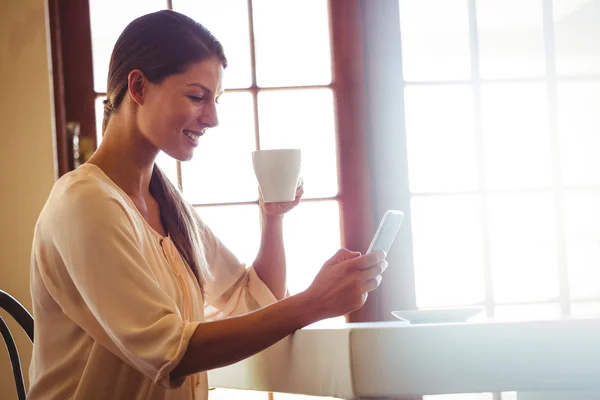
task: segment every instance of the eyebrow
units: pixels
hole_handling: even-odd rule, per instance
[[[213,93],[213,91],[204,85],[199,83],[191,83],[185,86],[194,86],[199,87],[210,93]]]
[[[210,94],[213,94],[213,91],[204,85],[200,83],[191,83],[185,86],[194,86],[199,87],[206,91]],[[224,92],[222,92],[218,94],[220,95]]]

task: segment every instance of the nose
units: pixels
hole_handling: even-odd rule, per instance
[[[216,105],[217,104],[213,101],[207,103],[203,108],[201,118],[201,123],[211,128],[218,126],[219,122]]]

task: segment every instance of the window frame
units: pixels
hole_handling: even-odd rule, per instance
[[[339,193],[334,197],[303,200],[308,201],[337,200],[340,211],[340,234],[342,247],[365,252],[375,227],[371,203],[371,172],[368,149],[370,144],[365,132],[367,113],[364,100],[366,95],[364,75],[364,61],[363,8],[372,2],[360,0],[328,0],[332,65],[332,84],[321,86],[333,89],[336,130]],[[69,121],[79,121],[81,129],[79,140],[96,149],[95,99],[100,95],[94,91],[89,2],[77,0],[48,0],[51,24],[51,40],[54,82],[56,142],[56,152],[59,177],[73,169],[76,164],[73,155],[73,136],[67,129]],[[350,321],[377,320],[378,294],[373,293],[364,308],[346,317]],[[252,92],[255,102],[259,89],[254,81],[252,87],[232,90]],[[197,204],[193,206],[206,207],[233,204],[257,204],[257,202],[241,202],[209,205]],[[181,188],[181,169],[178,167],[178,180]],[[172,1],[165,0],[167,7],[172,8]],[[252,59],[254,68],[254,49],[251,47]],[[255,103],[255,124],[259,124],[256,116],[257,110]],[[250,11],[253,0],[248,0]]]
[[[598,302],[600,297],[573,299],[570,293],[567,251],[566,214],[564,196],[580,189],[598,190],[600,186],[569,186],[562,182],[560,167],[560,146],[558,122],[559,101],[558,94],[558,83],[576,81],[600,82],[600,74],[585,74],[561,75],[557,73],[556,63],[554,7],[552,0],[540,0],[544,50],[544,63],[546,70],[544,75],[520,78],[483,78],[480,74],[479,58],[480,54],[477,14],[477,0],[464,0],[468,7],[469,47],[471,74],[469,79],[445,81],[406,81],[403,75],[399,0],[385,0],[372,5],[378,12],[367,13],[370,39],[368,43],[376,43],[390,37],[394,39],[380,45],[366,58],[373,72],[367,78],[369,87],[373,90],[378,87],[384,88],[378,94],[387,98],[382,102],[374,92],[368,99],[373,108],[394,104],[396,110],[371,111],[369,117],[386,119],[372,136],[377,143],[374,147],[385,157],[380,161],[372,154],[376,172],[374,196],[387,206],[378,206],[380,214],[386,207],[399,206],[407,215],[404,228],[411,232],[410,205],[411,199],[419,196],[458,195],[466,193],[412,193],[408,184],[407,146],[404,110],[404,91],[406,87],[433,85],[439,86],[461,84],[467,84],[472,90],[477,146],[478,185],[476,190],[468,193],[480,196],[483,248],[483,286],[485,298],[480,304],[485,307],[487,316],[494,317],[496,308],[506,306],[555,305],[559,307],[561,316],[571,316],[571,305]],[[487,181],[483,166],[484,161],[481,87],[490,83],[529,83],[542,82],[547,89],[547,111],[549,132],[552,182],[546,189],[491,190],[486,188]],[[558,295],[551,299],[535,301],[500,302],[494,299],[493,275],[491,255],[488,199],[491,194],[502,193],[524,194],[545,192],[553,196],[556,250]],[[414,288],[415,265],[412,255],[412,239],[408,233],[403,239],[404,251],[400,252],[400,264],[409,271],[404,274],[398,274],[398,278],[407,279],[414,286],[398,285],[399,289],[412,290],[408,298],[394,290],[383,296],[390,306],[386,309],[404,306],[416,309],[416,294]],[[392,146],[399,150],[401,162],[385,156],[385,149]],[[394,183],[392,179],[379,179],[388,170],[395,171],[396,191],[388,187]],[[386,272],[386,279],[398,282],[393,278]],[[382,46],[386,46],[386,51],[379,51]],[[398,113],[396,117],[389,114]]]

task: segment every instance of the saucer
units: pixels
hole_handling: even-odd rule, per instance
[[[416,310],[408,310],[392,311],[392,314],[397,318],[401,320],[406,321],[412,324],[441,323],[445,323],[464,322],[484,311],[484,307],[466,307],[462,308],[454,307],[452,308],[428,308]]]

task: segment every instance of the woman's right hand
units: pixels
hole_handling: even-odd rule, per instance
[[[361,307],[366,300],[368,292],[373,290],[379,285],[381,274],[387,266],[384,252],[375,252],[362,256],[358,253],[341,249],[325,263],[308,289],[301,293],[286,298],[252,312],[237,316],[199,324],[195,330],[182,359],[170,375],[173,380],[190,374],[221,367],[237,362],[270,346],[297,330],[322,319],[344,315]]]
[[[381,275],[388,265],[385,259],[385,253],[381,251],[374,252],[364,255],[344,249],[341,249],[325,263],[305,293],[312,307],[317,311],[319,319],[329,318],[347,314],[361,307],[365,302],[369,292],[377,288],[381,280]]]

